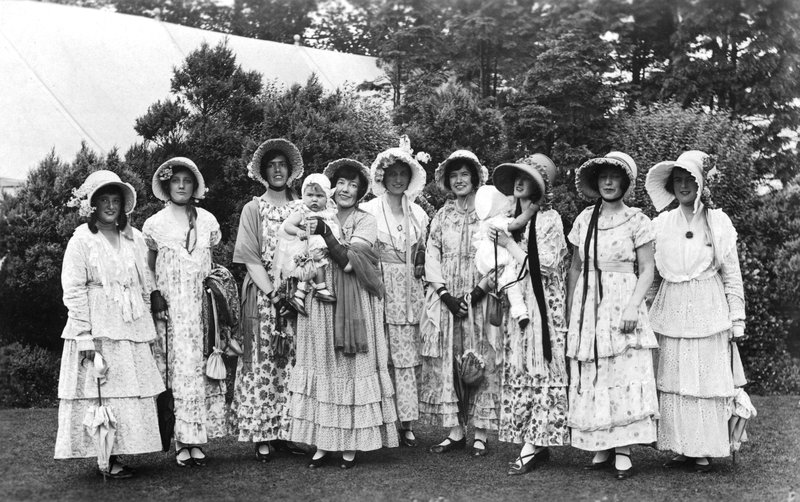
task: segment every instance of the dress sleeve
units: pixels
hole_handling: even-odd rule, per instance
[[[94,345],[91,333],[92,328],[90,315],[88,293],[89,271],[86,261],[87,255],[85,245],[78,236],[73,236],[68,243],[63,260],[61,278],[63,293],[63,302],[68,310],[68,322],[71,327],[69,338],[75,338],[78,344],[78,350],[94,350]]]
[[[221,233],[220,226],[216,218],[209,211],[208,213],[210,229],[210,243],[211,247],[217,246],[221,240]]]
[[[581,230],[583,223],[583,211],[575,219],[572,227],[570,232],[568,236],[569,242],[578,248],[580,248],[582,243],[581,240]]]
[[[243,208],[238,228],[233,256],[233,262],[243,264],[262,264],[260,244],[259,245],[260,224],[258,210],[258,202],[252,201]]]
[[[441,263],[442,239],[442,229],[441,220],[444,208],[440,210],[433,219],[431,224],[426,247],[425,266],[425,277],[427,282],[445,284],[442,272]]]
[[[720,271],[726,297],[728,303],[730,320],[735,324],[743,324],[745,319],[745,305],[743,283],[736,244],[737,237],[735,229],[727,215],[723,215],[724,219],[723,231],[726,232],[725,238],[721,240],[728,243],[727,249],[722,250],[722,260]]]
[[[634,247],[638,248],[651,242],[654,240],[654,234],[652,222],[647,216],[640,212],[634,216],[635,227],[633,233]]]
[[[142,228],[142,233],[146,244],[149,249],[154,251],[158,251],[158,244],[154,236],[154,215],[147,219],[144,224]]]
[[[374,216],[369,213],[362,211],[357,221],[354,221],[353,232],[350,239],[351,243],[354,238],[358,238],[372,245],[377,241],[377,222]]]
[[[542,223],[541,236],[537,235],[540,265],[549,269],[557,269],[567,254],[567,248],[564,236],[563,225],[560,217],[556,211],[548,211],[543,214]]]

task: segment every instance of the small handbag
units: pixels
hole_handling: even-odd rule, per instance
[[[207,377],[216,380],[225,380],[227,376],[227,370],[222,355],[223,353],[221,345],[219,321],[216,299],[209,288],[208,290],[213,314],[213,328],[215,332],[215,344],[211,353],[207,359],[205,371]]]
[[[480,355],[471,349],[464,352],[460,359],[458,369],[460,380],[468,387],[478,387],[484,379],[485,373],[485,363]],[[474,319],[472,306],[468,304],[468,330],[474,333]],[[479,346],[482,346],[483,340],[478,341]]]
[[[278,315],[276,318],[276,330],[273,334],[270,340],[270,347],[272,352],[276,357],[281,358],[289,357],[292,349],[292,338],[290,334],[286,332],[288,321],[282,316]]]

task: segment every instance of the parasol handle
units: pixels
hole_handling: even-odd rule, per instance
[[[493,241],[494,245],[494,264],[495,286],[495,291],[497,292],[499,287],[498,270],[498,246],[497,237],[496,234]]]
[[[101,389],[100,378],[98,378],[96,379],[97,383],[97,388],[98,394],[99,406],[103,406],[101,394]]]

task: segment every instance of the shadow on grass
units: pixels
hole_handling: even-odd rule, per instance
[[[158,453],[124,458],[139,471],[135,479],[105,481],[97,474],[94,459],[56,461],[52,459],[57,423],[56,409],[0,410],[0,435],[4,447],[0,451],[0,498],[7,500],[89,500],[109,502],[128,500],[379,500],[436,501],[477,500],[582,500],[605,501],[630,500],[791,500],[791,492],[800,493],[800,407],[797,396],[753,397],[760,416],[748,426],[751,440],[738,455],[735,473],[730,458],[715,460],[715,470],[708,475],[662,469],[661,465],[670,455],[644,446],[633,449],[635,476],[625,481],[614,480],[610,472],[583,471],[582,465],[591,460],[591,454],[569,447],[552,449],[552,460],[540,469],[522,477],[506,477],[507,462],[516,457],[518,446],[490,440],[491,455],[481,458],[470,458],[465,450],[438,456],[427,452],[427,447],[443,439],[445,431],[418,426],[419,448],[398,448],[358,454],[358,466],[348,471],[340,470],[337,460],[318,470],[308,470],[306,457],[280,454],[267,464],[256,463],[253,447],[229,438],[214,441],[206,448],[210,464],[204,468],[178,468],[171,454]]]

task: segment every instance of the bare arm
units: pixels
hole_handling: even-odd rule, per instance
[[[648,242],[636,249],[637,261],[639,272],[637,283],[628,303],[623,311],[620,328],[623,332],[628,333],[633,331],[636,327],[638,319],[638,309],[645,297],[654,279],[654,255],[652,243]]]
[[[284,222],[284,229],[286,233],[292,236],[298,236],[298,234],[302,232],[304,233],[305,229],[299,227],[300,224],[303,218],[302,214],[298,212],[289,215]]]
[[[530,204],[526,209],[521,212],[521,214],[514,218],[514,219],[508,226],[508,231],[511,232],[519,230],[524,228],[532,218],[539,210],[539,204]]]

